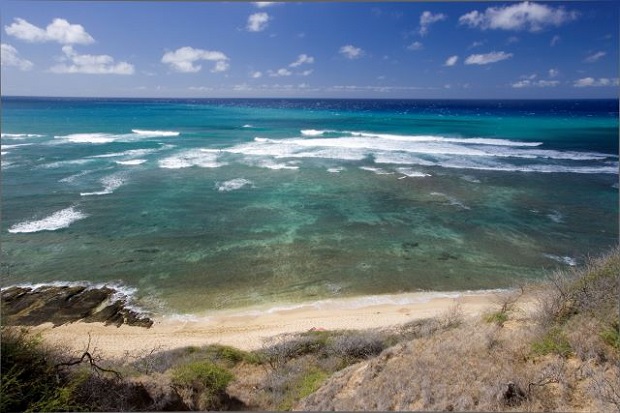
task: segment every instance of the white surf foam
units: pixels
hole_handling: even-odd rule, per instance
[[[237,190],[242,188],[246,186],[253,186],[253,182],[249,180],[242,178],[237,178],[228,181],[220,182],[216,182],[215,188],[220,192],[227,192]]]
[[[397,168],[397,171],[402,174],[406,177],[428,177],[432,175],[428,174],[414,170],[411,168],[400,167],[402,168]]]
[[[118,135],[115,135],[103,133],[78,133],[74,134],[59,136],[54,136],[54,138],[63,141],[73,143],[83,143],[102,144],[114,142],[117,138]]]
[[[372,172],[378,175],[391,175],[395,173],[393,172],[388,172],[381,168],[375,167],[362,166],[362,167],[358,168],[360,169]]]
[[[121,157],[142,156],[154,153],[164,149],[163,147],[158,149],[137,149],[129,150],[121,152],[110,153],[90,156],[89,158],[102,158]]]
[[[346,169],[343,167],[331,167],[333,168],[328,168],[327,171],[331,173],[339,173]]]
[[[120,161],[115,161],[116,164],[127,166],[135,166],[140,165],[146,162],[146,160],[144,159],[134,159],[130,160]]]
[[[561,256],[550,254],[542,254],[546,257],[555,261],[571,266],[576,266],[578,263],[576,259],[569,256]]]
[[[9,139],[13,139],[20,140],[30,138],[38,138],[46,136],[44,135],[38,134],[10,133],[1,133],[0,136],[2,138]]]
[[[156,137],[168,137],[179,136],[180,132],[176,131],[156,130],[148,130],[136,129],[132,129],[132,132],[136,134],[141,136]]]
[[[16,144],[6,145],[4,144],[0,145],[1,148],[4,149],[11,149],[24,146],[29,146],[34,144],[31,143],[25,143],[21,144]]]
[[[30,233],[44,231],[54,231],[60,229],[69,227],[72,223],[87,217],[87,215],[75,209],[75,207],[70,207],[56,212],[49,216],[39,220],[27,221],[13,225],[8,231],[11,233]]]
[[[160,168],[173,169],[178,169],[191,167],[195,166],[205,168],[217,168],[228,164],[226,163],[218,161],[219,151],[217,150],[199,150],[190,150],[159,160],[158,164]]]
[[[95,171],[92,170],[86,170],[76,174],[68,176],[68,177],[60,179],[58,182],[65,183],[72,183],[77,179],[81,177],[91,173]]]
[[[83,192],[79,194],[82,196],[94,196],[105,195],[113,193],[113,192],[124,184],[124,178],[119,175],[110,175],[112,176],[105,177],[100,181],[104,187],[103,191],[89,192]]]

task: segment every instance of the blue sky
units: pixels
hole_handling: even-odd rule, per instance
[[[618,98],[618,40],[620,7],[616,1],[526,2],[406,2],[391,3],[321,2],[254,3],[250,2],[116,2],[0,0],[2,57],[1,86],[3,95],[46,96],[139,97],[302,97],[355,98]]]

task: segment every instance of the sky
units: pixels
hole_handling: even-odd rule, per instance
[[[244,98],[248,97],[457,99],[588,98],[618,98],[620,4],[616,1],[490,2],[284,2],[70,1],[42,1],[0,0],[1,48],[1,94],[7,96]]]

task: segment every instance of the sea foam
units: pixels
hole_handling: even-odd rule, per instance
[[[105,195],[113,193],[113,192],[124,184],[124,178],[118,175],[112,175],[102,179],[101,182],[104,187],[103,191],[89,192],[83,192],[79,194],[82,196],[94,196]]]
[[[75,207],[70,207],[56,212],[49,216],[39,220],[27,221],[15,225],[7,230],[11,233],[30,233],[44,231],[54,231],[60,229],[69,227],[72,223],[87,217],[87,215],[75,209]]]
[[[132,129],[132,132],[138,135],[152,137],[170,137],[179,136],[180,132],[176,131],[156,130],[150,130]]]
[[[158,163],[160,168],[173,169],[178,169],[191,167],[195,166],[205,168],[218,168],[227,164],[218,161],[219,151],[215,150],[199,150],[190,150],[159,160]]]
[[[249,180],[242,178],[237,178],[228,181],[222,182],[217,182],[215,186],[219,192],[227,192],[237,190],[242,188],[246,186],[253,186],[253,182]]]

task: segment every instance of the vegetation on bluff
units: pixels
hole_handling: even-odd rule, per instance
[[[90,345],[79,355],[43,342],[17,327],[2,327],[2,376],[0,405],[1,411],[80,411],[201,410],[374,410],[525,411],[620,411],[620,316],[620,248],[603,257],[590,260],[582,267],[554,273],[543,283],[527,285],[497,298],[497,307],[477,318],[464,318],[457,304],[440,317],[416,321],[388,330],[344,331],[316,331],[278,336],[266,341],[261,349],[252,352],[216,345],[169,350],[145,349],[144,354],[128,354],[121,360],[102,360]]]

